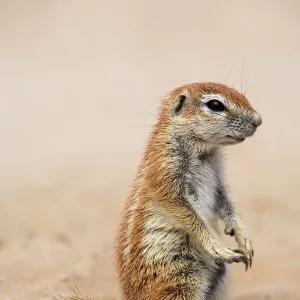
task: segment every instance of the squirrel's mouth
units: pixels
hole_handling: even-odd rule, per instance
[[[226,135],[226,138],[228,138],[237,142],[242,142],[246,139],[245,138],[239,137],[235,137],[230,135]]]

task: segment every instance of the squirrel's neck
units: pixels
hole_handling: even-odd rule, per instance
[[[189,166],[194,159],[199,159],[207,157],[207,155],[214,154],[219,150],[211,146],[196,138],[183,136],[172,132],[172,128],[166,126],[157,130],[155,129],[148,143],[148,146],[144,158],[144,174],[149,185],[159,193],[161,197],[169,197],[178,195],[180,192],[182,183],[181,179],[188,170]]]

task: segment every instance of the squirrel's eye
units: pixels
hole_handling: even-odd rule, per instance
[[[225,111],[226,108],[225,107],[223,103],[217,100],[211,100],[206,103],[208,104],[206,104],[209,109],[216,112],[221,112]]]

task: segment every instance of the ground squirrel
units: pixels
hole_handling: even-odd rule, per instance
[[[260,115],[252,108],[245,96],[234,89],[222,84],[212,83],[192,83],[175,89],[164,98],[158,120],[151,135],[130,194],[125,205],[118,233],[116,249],[116,266],[123,299],[130,300],[178,299],[195,300],[221,299],[226,275],[226,263],[243,262],[247,267],[252,265],[253,249],[250,240],[235,206],[227,193],[222,180],[221,148],[226,145],[238,144],[251,136],[262,122]],[[225,233],[235,237],[239,249],[229,249],[219,241],[213,221],[216,215],[225,223]]]

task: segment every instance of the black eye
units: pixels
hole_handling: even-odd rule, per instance
[[[225,111],[226,108],[225,107],[223,103],[217,100],[211,100],[206,103],[208,104],[206,104],[209,109],[216,112],[221,112]]]

